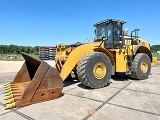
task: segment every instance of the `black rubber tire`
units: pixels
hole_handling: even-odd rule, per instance
[[[78,63],[77,67],[76,68],[77,72],[77,76],[80,82],[84,85],[90,88],[97,88],[95,89],[104,87],[111,81],[109,81],[111,77],[112,69],[111,61],[110,60],[107,55],[103,54],[105,53],[97,52],[91,52],[87,54],[82,57]],[[103,62],[105,65],[107,69],[106,75],[101,79],[100,80],[95,77],[93,73],[93,71],[94,65],[98,62]]]
[[[131,72],[131,74],[129,76],[134,79],[141,80],[147,79],[150,73],[151,69],[151,61],[148,55],[144,53],[138,53],[135,57],[132,63]],[[140,66],[142,62],[146,62],[148,66],[148,68],[146,73],[142,73],[140,67]]]

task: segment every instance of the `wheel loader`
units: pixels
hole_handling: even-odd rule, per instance
[[[55,66],[54,68],[50,66],[45,62],[35,58],[23,52],[22,55],[25,60],[24,64],[15,77],[11,82],[4,85],[5,89],[6,103],[6,109],[11,108],[22,106],[44,101],[54,99],[59,97],[62,91],[63,87],[63,82],[70,74],[74,74],[82,84],[90,88],[98,89],[107,86],[110,82],[111,76],[122,72],[129,76],[133,79],[140,80],[147,79],[150,73],[151,69],[151,65],[155,65],[157,61],[157,58],[152,56],[150,49],[150,44],[138,36],[139,29],[133,30],[129,36],[127,30],[123,30],[123,25],[127,22],[113,19],[108,19],[94,24],[95,30],[95,37],[93,42],[85,43],[79,43],[68,45],[60,44],[56,46]]]

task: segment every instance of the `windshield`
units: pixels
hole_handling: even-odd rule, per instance
[[[108,25],[104,24],[97,26],[96,29],[95,38],[98,39],[102,39],[102,37],[107,37],[108,36],[107,33],[108,29],[107,31],[108,27]]]

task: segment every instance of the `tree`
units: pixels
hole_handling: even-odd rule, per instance
[[[160,45],[152,45],[151,48],[152,51],[160,51]]]
[[[0,45],[0,54],[14,54],[12,53],[16,54],[20,54],[21,52],[25,52],[30,54],[34,54],[38,55],[39,47],[39,46],[32,47],[30,46],[25,46],[11,45]]]

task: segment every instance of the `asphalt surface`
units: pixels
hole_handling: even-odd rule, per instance
[[[0,120],[47,120],[100,120],[160,120],[160,63],[159,61],[155,67],[152,67],[152,73],[149,77],[149,79],[140,81],[132,80],[125,76],[120,76],[112,77],[111,84],[105,88],[99,89],[89,89],[83,86],[79,81],[75,80],[68,80],[64,81],[64,85],[63,92],[61,97],[57,99],[39,103],[23,107],[16,108],[7,110],[4,110],[4,101],[3,84],[4,84],[13,79],[16,73],[15,72],[9,73],[0,73]]]

